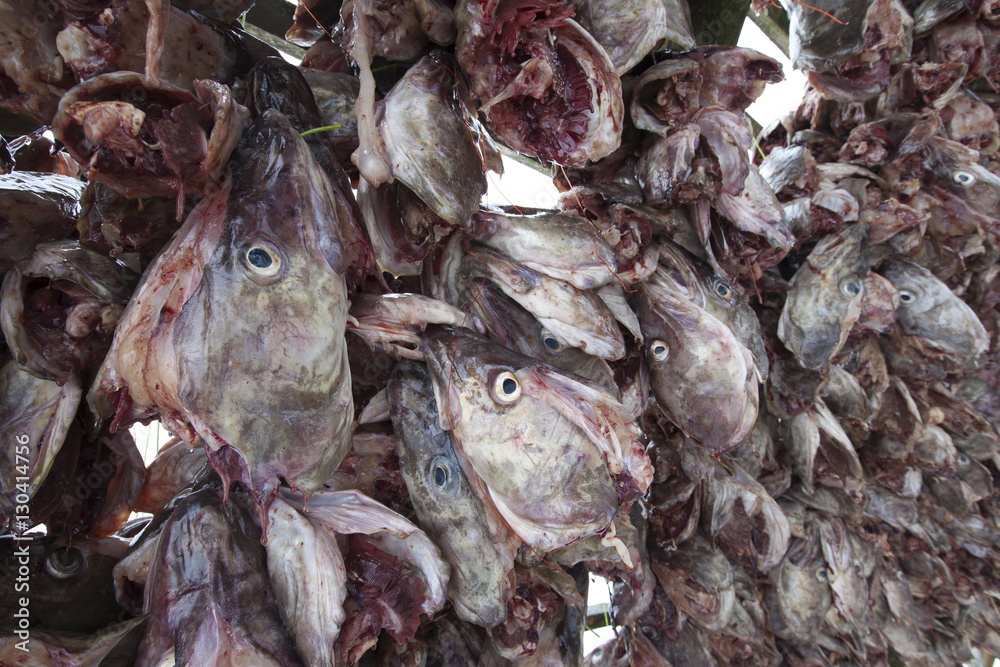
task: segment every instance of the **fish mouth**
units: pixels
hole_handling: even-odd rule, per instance
[[[462,418],[461,400],[456,382],[466,376],[463,366],[454,363],[463,332],[446,327],[432,326],[427,329],[420,348],[424,355],[426,364],[431,375],[435,398],[437,402],[440,426],[443,430],[450,431],[460,423]]]

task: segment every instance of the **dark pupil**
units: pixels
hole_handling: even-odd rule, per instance
[[[646,626],[642,626],[642,632],[645,637],[649,639],[655,639],[655,632],[652,627]]]
[[[442,487],[446,484],[447,480],[447,473],[442,466],[437,466],[434,471],[434,482],[438,487]]]
[[[553,350],[557,350],[559,347],[559,342],[552,337],[544,337],[544,343],[548,349]]]
[[[847,289],[849,293],[853,295],[857,295],[859,293],[860,289],[858,285],[852,283],[848,285]]]
[[[53,566],[66,575],[74,575],[78,573],[83,565],[83,560],[79,551],[75,549],[66,548],[59,551],[53,552],[50,556]]]
[[[654,355],[658,355],[657,356],[661,355],[665,353],[665,347],[663,346],[655,346],[654,349]]]
[[[515,393],[517,386],[516,381],[510,378],[503,379],[502,387],[504,394],[509,395]]]
[[[253,248],[248,252],[247,257],[250,264],[258,268],[268,268],[272,263],[272,259],[269,253],[267,253],[263,248]]]
[[[717,293],[721,296],[726,297],[729,293],[729,288],[723,284],[719,284],[717,287]]]
[[[900,297],[902,301],[908,302],[913,298],[908,294],[901,294]]]

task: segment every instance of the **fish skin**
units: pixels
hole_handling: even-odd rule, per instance
[[[243,479],[265,513],[282,477],[308,496],[328,479],[349,448],[353,403],[344,335],[348,308],[343,258],[332,187],[307,147],[282,114],[268,110],[249,129],[236,154],[236,173],[193,211],[174,240],[154,262],[121,319],[112,348],[88,399],[102,417],[110,412],[105,396],[116,396],[116,425],[156,413],[177,435],[193,446],[202,437],[211,461],[226,482]],[[246,256],[252,244],[265,244],[275,275],[254,274]]]
[[[822,628],[823,620],[833,603],[833,596],[829,583],[829,575],[824,562],[817,531],[813,531],[804,539],[794,538],[786,555],[771,575],[775,592],[776,608],[771,612],[779,614],[790,635],[802,641],[814,640]]]
[[[652,556],[652,569],[667,595],[680,611],[698,622],[704,628],[717,631],[728,625],[736,603],[735,592],[733,586],[733,566],[724,554],[704,537],[697,535],[670,553],[657,553]]]
[[[894,259],[885,262],[879,268],[880,273],[891,282],[900,293],[900,305],[898,311],[898,322],[906,337],[914,336],[924,340],[947,355],[969,363],[989,348],[989,337],[984,326],[972,309],[927,269],[907,261]]]
[[[828,236],[818,243],[804,263],[792,278],[788,295],[778,323],[778,336],[804,367],[817,371],[840,350],[861,313],[861,300],[864,294],[864,281],[868,274],[868,260],[866,256],[868,225],[858,224],[849,227],[839,234]]]
[[[392,421],[396,434],[401,471],[420,524],[441,550],[444,558],[452,567],[448,595],[460,619],[487,627],[495,626],[505,618],[507,601],[512,593],[512,576],[515,554],[520,542],[500,521],[490,508],[485,506],[462,471],[462,465],[450,434],[440,428],[432,381],[425,365],[403,360],[394,369],[389,386]],[[445,482],[438,483],[438,471],[445,471]]]
[[[609,544],[626,548],[613,533],[612,522],[615,515],[645,491],[652,479],[652,467],[638,439],[638,430],[625,408],[606,391],[588,381],[502,347],[467,331],[435,330],[425,337],[423,347],[434,385],[442,426],[452,431],[467,474],[513,530],[526,543],[543,552],[559,548],[589,535],[604,534]],[[491,385],[503,371],[515,374],[522,394],[509,405],[500,404],[491,396]]]
[[[393,177],[407,186],[439,216],[451,225],[467,227],[488,187],[482,158],[467,124],[450,104],[455,92],[455,80],[449,69],[449,62],[426,56],[408,69],[402,79],[395,84],[377,110],[377,123],[391,163]],[[421,150],[413,150],[412,146],[421,146]],[[448,155],[448,160],[442,160],[441,155]]]
[[[594,225],[584,217],[570,212],[555,212],[517,208],[518,214],[504,210],[488,209],[477,213],[477,220],[481,225],[475,236],[477,240],[532,270],[569,283],[582,290],[594,289],[614,280],[617,262],[614,251],[600,235]]]
[[[530,269],[489,248],[476,245],[463,260],[462,269],[467,279],[488,278],[506,294],[531,313],[564,345],[581,348],[584,352],[609,360],[617,360],[625,355],[624,339],[612,312],[594,290],[581,290],[571,284]]]
[[[19,493],[26,492],[31,498],[45,480],[66,438],[80,402],[82,394],[80,378],[74,375],[61,386],[20,370],[15,361],[3,354],[0,359],[5,362],[0,368],[0,431],[9,453],[0,463],[0,517],[14,517]],[[18,478],[28,477],[27,483],[18,484]]]
[[[347,594],[345,564],[334,533],[317,527],[279,496],[268,510],[269,538],[266,547],[267,570],[280,612],[300,654],[309,665],[335,665],[334,645],[346,618],[344,604]]]
[[[145,607],[150,610],[149,624],[135,663],[139,667],[152,667],[172,658],[178,665],[237,664],[296,666],[302,665],[282,621],[268,577],[264,547],[260,543],[260,531],[249,514],[237,501],[223,504],[217,490],[207,489],[187,496],[167,519],[157,540],[156,554],[150,565],[145,592]]]
[[[586,0],[576,2],[576,19],[606,50],[618,76],[624,75],[667,37],[689,48],[695,46],[686,3],[679,3],[681,12],[670,12],[667,3],[657,0],[632,0],[625,2],[602,0]]]
[[[754,427],[758,409],[758,375],[752,354],[737,339],[726,325],[664,284],[654,286],[647,282],[640,285],[636,297],[636,308],[645,339],[651,386],[663,413],[684,432],[716,456],[738,445]],[[657,362],[651,355],[651,348],[658,343],[667,343],[668,357]]]

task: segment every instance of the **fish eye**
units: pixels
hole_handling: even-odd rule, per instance
[[[860,575],[862,572],[860,565],[856,564],[854,567],[854,569],[855,573]]]
[[[661,340],[653,340],[649,347],[649,354],[653,361],[664,361],[669,355],[669,345],[665,342]]]
[[[655,642],[659,637],[660,634],[658,629],[653,626],[643,624],[640,629],[641,633],[648,639]]]
[[[728,300],[733,296],[734,292],[733,288],[725,281],[720,278],[715,278],[713,282],[713,288],[717,295]]]
[[[825,582],[828,581],[829,576],[826,568],[821,567],[816,570],[815,575],[817,580]]]
[[[853,297],[858,295],[861,293],[862,285],[858,280],[850,278],[841,282],[841,289],[844,294],[849,297]]]
[[[48,554],[45,561],[45,571],[55,579],[64,580],[72,579],[80,575],[86,567],[86,558],[81,550],[71,547],[66,547],[54,551]]]
[[[541,340],[547,351],[554,353],[561,352],[564,348],[563,344],[559,341],[549,332],[545,330],[542,330],[541,335]]]
[[[976,183],[976,176],[970,172],[962,170],[963,171],[957,171],[953,173],[952,178],[953,182],[964,187],[968,187]]]
[[[913,294],[907,291],[902,291],[902,289],[899,293],[901,302],[908,303],[912,302],[915,298]]]
[[[968,456],[964,454],[960,454],[957,458],[958,463],[964,465],[968,464],[970,460]]]
[[[243,259],[244,263],[248,270],[257,275],[265,278],[275,276],[281,268],[281,259],[277,251],[268,245],[258,242],[251,245],[244,253]]]
[[[429,473],[431,484],[435,490],[444,497],[449,497],[457,491],[461,477],[453,462],[448,458],[441,456],[437,456],[430,462]]]
[[[492,396],[497,402],[510,404],[516,401],[521,395],[521,386],[519,380],[512,372],[506,371],[497,375],[492,384]]]

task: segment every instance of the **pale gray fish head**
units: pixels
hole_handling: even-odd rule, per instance
[[[638,439],[638,430],[624,406],[603,389],[582,378],[517,353],[467,331],[429,329],[422,346],[435,387],[442,427],[452,431],[458,450],[468,464],[467,472],[479,478],[489,500],[514,532],[526,542],[544,551],[559,548],[588,535],[613,533],[611,522],[623,504],[630,503],[645,491],[652,478],[652,467]]]
[[[924,338],[950,355],[970,362],[989,348],[989,337],[984,326],[974,311],[943,282],[926,269],[918,265],[904,260],[893,259],[885,261],[879,268],[880,273],[892,282],[899,293],[898,320],[904,334]]]
[[[864,291],[864,281],[868,273],[867,245],[868,225],[856,223],[839,234],[826,237],[816,246],[791,280],[791,287],[779,321],[778,336],[804,367],[818,370],[842,347],[860,314],[860,304]]]
[[[247,131],[235,155],[232,187],[221,221],[222,229],[218,244],[210,253],[201,281],[173,323],[172,343],[178,370],[180,400],[224,480],[244,479],[264,508],[276,491],[281,477],[308,495],[328,479],[348,450],[353,409],[344,335],[348,308],[341,238],[333,187],[302,138],[281,113],[270,110],[262,114]]]
[[[513,555],[520,541],[499,523],[499,519],[478,495],[467,477],[450,433],[441,428],[430,374],[422,364],[403,360],[393,371],[389,386],[392,419],[396,433],[400,467],[420,524],[439,548],[452,568],[449,583],[449,598],[461,619],[487,627],[495,626],[506,617],[506,601],[511,595]]]
[[[671,290],[649,282],[640,285],[636,297],[636,309],[645,340],[645,351],[649,369],[651,387],[665,415],[683,431],[716,455],[733,448],[750,432],[756,420],[758,405],[758,375],[752,355],[723,322]]]

